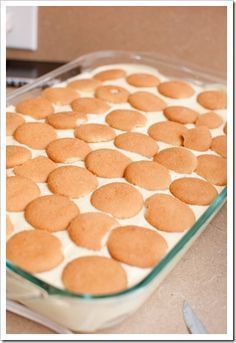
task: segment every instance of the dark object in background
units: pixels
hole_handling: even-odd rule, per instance
[[[63,65],[65,62],[42,62],[14,60],[6,60],[6,83],[7,87],[19,87],[25,84],[33,82],[37,78]]]

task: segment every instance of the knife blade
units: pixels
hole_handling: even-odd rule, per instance
[[[204,325],[203,324],[194,312],[188,303],[184,301],[183,308],[183,315],[185,323],[191,334],[208,334],[208,332]]]

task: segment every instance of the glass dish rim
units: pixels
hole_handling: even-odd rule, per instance
[[[104,299],[117,297],[129,294],[142,289],[150,283],[177,254],[181,250],[186,246],[186,245],[202,227],[207,221],[223,204],[227,196],[227,187],[225,187],[217,197],[195,223],[183,236],[176,244],[152,270],[139,282],[133,286],[116,293],[102,295],[80,294],[71,292],[54,286],[23,270],[6,259],[6,268],[24,278],[38,287],[47,292],[48,295],[61,296],[86,300],[99,299]],[[189,67],[179,65],[175,62],[153,53],[132,53],[120,51],[115,51],[109,50],[107,51],[101,51],[84,55],[52,71],[38,78],[33,82],[11,93],[7,98],[7,102],[24,93],[49,80],[54,77],[72,69],[74,67],[78,66],[79,63],[91,58],[96,58],[123,57],[132,59],[145,64],[149,60],[158,63],[160,63],[167,67],[174,68],[181,71],[193,74],[194,75],[209,77],[214,82],[226,83],[222,78],[222,74],[218,74],[216,77],[208,71],[204,72],[200,69],[200,74],[196,68],[192,70],[193,66]]]

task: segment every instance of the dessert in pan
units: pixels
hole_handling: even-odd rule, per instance
[[[40,96],[28,98],[7,109],[7,143],[6,156],[7,178],[6,182],[7,204],[7,259],[18,266],[50,284],[76,293],[97,295],[115,293],[128,288],[143,279],[192,226],[219,194],[226,184],[226,91],[224,85],[198,85],[190,81],[173,79],[148,66],[131,64],[120,64],[101,67],[81,74],[55,86],[42,90]]]

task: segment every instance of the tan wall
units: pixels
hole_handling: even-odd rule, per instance
[[[82,54],[98,50],[111,49],[119,50],[152,51],[180,59],[208,68],[224,72],[226,68],[226,7],[221,7],[39,7],[39,35],[38,50],[34,52],[24,50],[8,49],[7,54],[8,58],[53,61],[68,61],[77,57]]]

